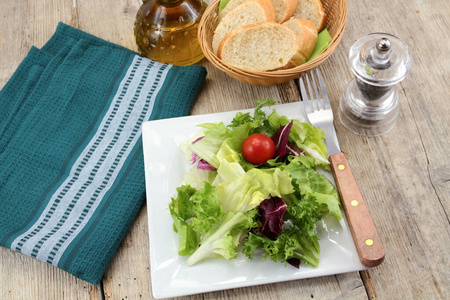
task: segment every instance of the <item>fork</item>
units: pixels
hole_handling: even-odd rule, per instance
[[[320,127],[325,133],[326,138],[325,140],[329,156],[330,166],[340,195],[347,220],[361,263],[367,267],[373,267],[379,265],[384,259],[385,255],[384,248],[378,235],[374,225],[344,154],[341,152],[333,123],[333,113],[323,79],[318,68],[314,77],[314,72],[306,72],[303,77],[299,76],[299,84],[302,101],[304,105],[308,120],[314,127]],[[320,94],[316,81],[315,76],[319,80]],[[304,81],[305,81],[308,88],[308,94]]]

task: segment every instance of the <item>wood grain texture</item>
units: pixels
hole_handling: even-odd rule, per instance
[[[362,273],[369,297],[384,299],[449,299],[449,264],[450,230],[448,214],[449,206],[449,164],[444,154],[449,145],[449,110],[448,97],[450,88],[445,70],[450,64],[448,56],[443,54],[449,50],[449,41],[442,37],[449,36],[449,23],[441,17],[449,13],[449,1],[437,1],[433,2],[415,1],[405,3],[401,1],[389,2],[349,1],[349,10],[357,13],[350,13],[342,45],[348,45],[367,32],[389,32],[402,38],[409,45],[414,61],[410,74],[397,87],[400,93],[401,111],[396,125],[391,132],[379,138],[357,138],[344,128],[340,122],[336,122],[341,148],[345,154],[385,247],[386,259],[380,266]],[[348,77],[334,90],[341,92],[351,76],[348,72]]]
[[[344,36],[332,56],[320,66],[334,112],[336,117],[340,94],[352,76],[347,64],[348,50],[359,37],[372,32],[386,32],[399,36],[409,45],[414,61],[411,72],[397,87],[400,93],[401,111],[396,125],[392,131],[382,137],[368,138],[356,136],[344,128],[338,119],[335,120],[338,138],[386,250],[386,259],[381,265],[360,273],[353,273],[216,292],[180,298],[185,299],[413,299],[450,299],[450,266],[449,261],[450,237],[450,164],[448,160],[450,115],[448,70],[450,66],[449,50],[450,6],[448,0],[426,1],[421,0],[365,1],[348,1],[348,18]],[[56,268],[0,247],[0,299],[99,299],[101,295],[106,299],[152,299],[150,282],[147,213],[144,205],[104,276],[100,295],[97,287],[78,280],[74,277]],[[7,82],[32,45],[41,47],[53,33],[59,20],[117,44],[136,50],[133,34],[134,16],[141,3],[137,0],[98,1],[80,0],[40,0],[16,1],[0,0],[0,88]],[[298,101],[298,93],[294,82],[272,87],[248,86],[228,77],[204,60],[200,63],[208,69],[208,75],[191,114],[202,114],[255,107],[253,100],[270,97],[281,103]]]
[[[362,264],[367,267],[375,267],[382,263],[385,257],[385,251],[381,240],[374,225],[371,217],[347,161],[343,152],[329,156],[331,168],[341,200],[353,239],[357,251]]]

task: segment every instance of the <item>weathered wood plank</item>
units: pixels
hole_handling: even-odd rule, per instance
[[[352,169],[356,169],[355,175],[386,249],[386,260],[379,267],[363,272],[363,279],[370,298],[393,299],[445,299],[449,297],[449,264],[450,230],[448,217],[450,186],[450,167],[445,154],[449,146],[449,83],[447,78],[450,61],[446,54],[449,48],[449,40],[441,38],[449,36],[448,21],[444,17],[450,12],[448,2],[442,1],[389,2],[349,1],[349,13],[347,27],[342,44],[338,55],[344,63],[350,46],[356,39],[370,32],[387,32],[399,36],[409,45],[414,61],[411,72],[402,83],[397,86],[400,93],[401,111],[395,128],[386,135],[376,138],[358,138],[345,129],[340,122],[335,122],[343,150],[346,154]],[[339,95],[351,77],[349,68],[339,74],[340,79],[328,78],[337,110]],[[336,73],[336,69],[325,65],[329,71]]]
[[[73,6],[71,0],[46,0],[44,1],[16,1],[18,2],[4,1],[1,2],[0,18],[0,25],[2,29],[0,32],[0,48],[2,55],[0,55],[0,88],[4,85],[28,52],[31,46],[41,47],[51,36],[54,32],[59,21],[62,21],[72,26],[77,27],[76,14],[76,10]]]
[[[0,299],[92,299],[90,300],[101,299],[99,287],[81,280],[62,270],[22,254],[4,248],[0,248]]]

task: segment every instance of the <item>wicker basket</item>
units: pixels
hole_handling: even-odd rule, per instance
[[[259,72],[257,71],[250,71],[232,66],[220,60],[212,50],[212,40],[214,31],[217,25],[218,11],[220,0],[214,0],[206,10],[200,22],[199,27],[198,34],[200,45],[205,56],[213,65],[227,74],[231,77],[245,83],[256,85],[263,85],[268,86],[278,84],[285,83],[296,78],[301,74],[316,67],[329,57],[337,46],[343,34],[347,16],[347,5],[346,0],[321,0],[327,17],[326,23],[332,40],[328,46],[313,60],[294,68],[274,71]]]

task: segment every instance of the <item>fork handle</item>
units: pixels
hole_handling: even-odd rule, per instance
[[[331,167],[343,205],[343,206],[354,242],[361,262],[365,267],[373,267],[381,264],[385,257],[385,251],[364,201],[345,157],[343,153],[340,153],[330,156]]]

